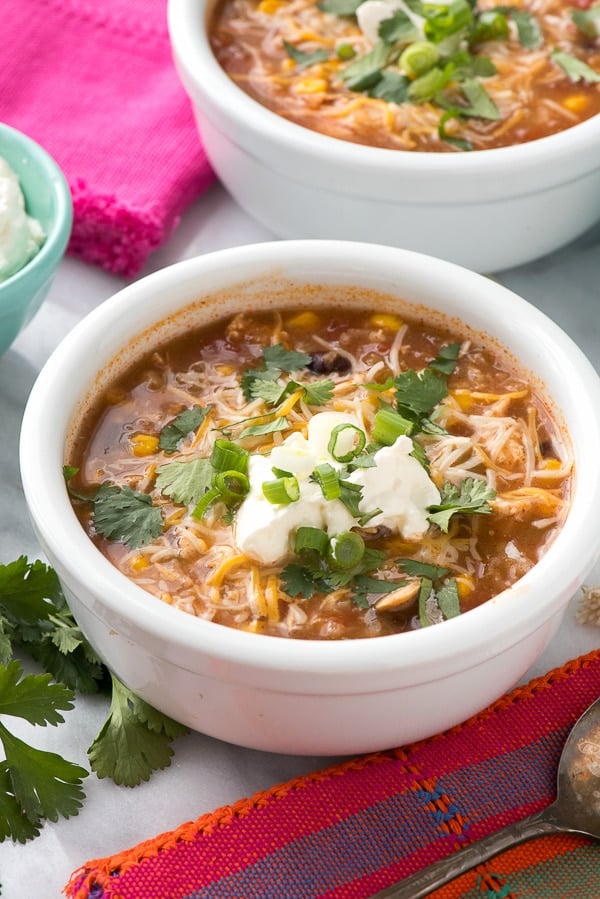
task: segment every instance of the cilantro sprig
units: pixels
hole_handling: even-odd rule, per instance
[[[426,627],[457,616],[461,614],[460,602],[457,583],[455,579],[449,576],[450,570],[444,567],[421,562],[417,560],[400,558],[395,561],[409,576],[420,579],[418,598],[419,620],[422,627]]]
[[[394,390],[394,410],[406,423],[405,433],[412,437],[420,431],[439,434],[445,433],[432,419],[433,412],[445,398],[448,392],[447,376],[455,370],[460,349],[460,343],[452,343],[442,347],[436,357],[420,372],[413,369],[407,370],[381,384],[368,384],[369,389],[379,392]]]
[[[39,834],[44,819],[55,821],[61,816],[66,818],[77,814],[85,798],[82,783],[88,773],[84,768],[53,753],[35,748],[14,735],[0,719],[0,742],[4,750],[5,760],[0,763],[0,842],[9,837],[16,842],[25,842]],[[0,717],[19,717],[33,725],[57,725],[65,722],[61,712],[71,710],[73,706],[73,691],[61,684],[51,682],[51,674],[25,675],[18,661],[12,660],[6,665],[0,665]]]
[[[61,726],[65,721],[63,713],[73,709],[76,692],[112,694],[111,708],[107,721],[87,751],[91,772],[132,787],[148,779],[152,772],[169,764],[172,753],[171,741],[188,730],[141,700],[107,670],[80,630],[69,609],[54,570],[39,560],[31,562],[22,556],[15,561],[0,565],[0,737],[5,757],[0,763],[0,842],[9,838],[16,842],[24,842],[37,836],[44,822],[77,815],[86,797],[82,783],[90,771],[54,753],[41,750],[16,737],[10,729],[10,718],[20,718],[35,726]],[[22,650],[43,666],[45,674],[24,674],[21,664],[13,657],[16,650]]]
[[[211,411],[211,406],[201,407],[199,404],[185,409],[163,427],[159,435],[159,449],[169,455],[176,452],[182,440],[197,429]]]
[[[282,374],[299,371],[306,368],[311,361],[311,356],[307,353],[286,349],[281,343],[263,348],[262,355],[262,363],[261,367],[248,369],[242,374],[241,385],[245,399],[249,402],[259,397],[268,405],[279,406],[287,396],[299,389],[304,391],[306,402],[310,405],[324,405],[332,398],[334,383],[328,379],[300,382],[290,378],[282,384],[280,380]]]
[[[489,487],[483,478],[468,477],[458,487],[448,482],[443,487],[440,493],[440,503],[427,506],[428,519],[431,523],[436,524],[443,532],[448,532],[451,517],[457,514],[489,514],[493,511],[490,503],[496,496],[495,491]]]

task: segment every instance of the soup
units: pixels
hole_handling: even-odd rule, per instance
[[[437,624],[482,604],[522,577],[541,557],[566,517],[572,480],[572,460],[542,396],[497,346],[423,315],[408,320],[390,312],[377,313],[366,295],[364,308],[345,305],[244,313],[170,340],[119,374],[96,398],[71,444],[66,474],[73,505],[84,528],[103,554],[136,584],[178,609],[220,624],[269,635],[321,640],[374,637]]]
[[[217,8],[210,29],[211,46],[219,63],[239,87],[264,106],[295,123],[336,138],[383,148],[420,151],[459,151],[504,147],[546,137],[600,113],[600,5],[582,0],[570,5],[561,0],[528,0],[508,7],[485,0],[473,5],[467,0],[454,0],[444,5],[405,0],[225,0]]]

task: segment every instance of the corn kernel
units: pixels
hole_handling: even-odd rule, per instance
[[[474,587],[473,581],[470,577],[464,576],[458,576],[456,579],[458,595],[460,599],[464,599],[473,591]]]
[[[161,600],[165,603],[171,605],[173,602],[173,597],[171,593],[167,592],[163,592],[160,597]]]
[[[140,457],[151,455],[158,450],[159,439],[155,436],[146,434],[136,434],[131,437],[130,441],[133,447],[133,455]]]
[[[296,64],[292,58],[287,57],[281,61],[280,66],[284,72],[288,72],[294,69]]]
[[[241,628],[244,630],[251,633],[265,633],[266,629],[266,622],[262,621],[263,620],[254,619]]]
[[[455,391],[451,394],[458,404],[460,408],[464,411],[466,411],[472,407],[473,403],[473,399],[470,391],[466,390],[459,390],[461,389]]]
[[[235,368],[230,364],[222,363],[215,365],[215,371],[222,376],[226,376],[232,374]]]
[[[553,458],[548,459],[544,460],[543,467],[547,470],[558,470],[562,467],[560,460]]]
[[[377,313],[370,316],[370,323],[375,327],[391,330],[398,330],[403,324],[402,320],[397,315],[382,313]]]
[[[274,14],[282,5],[282,0],[261,0],[257,8],[258,12],[270,15]]]
[[[304,79],[300,79],[294,86],[294,91],[299,94],[312,94],[324,92],[327,90],[328,84],[327,80],[322,78],[306,78]]]
[[[570,111],[574,113],[581,113],[586,109],[589,103],[589,98],[582,94],[573,94],[563,99],[563,106]]]
[[[149,566],[149,562],[146,556],[140,554],[132,558],[129,563],[131,569],[135,572],[139,572],[144,570]]]
[[[315,331],[320,327],[321,321],[319,316],[314,312],[310,311],[306,311],[297,314],[288,320],[287,326],[306,331]]]

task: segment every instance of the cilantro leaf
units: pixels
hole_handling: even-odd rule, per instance
[[[457,583],[455,579],[450,579],[438,588],[436,593],[436,597],[439,608],[445,619],[456,617],[461,614],[460,602]]]
[[[116,784],[133,787],[148,780],[153,770],[162,769],[169,766],[173,752],[170,741],[175,737],[189,732],[187,728],[158,712],[134,694],[115,676],[111,675],[113,684],[112,697],[109,714],[103,726],[88,750],[88,755],[92,769],[99,778],[110,777]]]
[[[372,577],[362,574],[355,577],[353,586],[354,592],[352,599],[355,604],[363,608],[369,608],[370,604],[368,600],[368,595],[382,595],[393,591],[404,585],[403,582],[391,582]]]
[[[211,486],[214,470],[209,459],[198,458],[187,461],[174,461],[160,466],[157,470],[156,486],[165,494],[170,497],[176,502],[184,505],[197,504],[201,498]]]
[[[597,4],[587,9],[575,9],[571,10],[571,19],[577,27],[583,34],[592,39],[600,37],[600,4]]]
[[[414,23],[402,9],[396,9],[391,16],[384,19],[379,25],[378,34],[380,38],[388,44],[408,44],[420,39],[421,35]]]
[[[135,491],[126,486],[102,484],[93,501],[93,515],[95,527],[98,532],[112,541],[126,543],[133,549],[147,544],[161,533],[163,525],[162,515],[159,509],[153,505],[149,495]]]
[[[535,49],[540,46],[543,40],[543,35],[539,24],[537,20],[530,12],[516,8],[507,7],[500,10],[505,11],[512,19],[517,29],[518,38],[522,46],[528,49]]]
[[[68,817],[77,813],[85,797],[80,783],[89,774],[85,769],[52,753],[36,749],[13,735],[0,720],[0,738],[4,751],[5,760],[0,765],[0,842],[8,836],[21,843],[38,834],[41,821],[45,819],[56,821],[59,816]],[[65,720],[60,712],[72,709],[73,692],[61,684],[52,684],[50,674],[25,675],[19,662],[15,660],[0,668],[0,715],[19,717],[34,725],[59,724]]]
[[[281,571],[281,577],[283,588],[287,595],[293,597],[300,596],[305,599],[310,599],[314,594],[316,585],[313,576],[308,568],[296,563],[290,563]]]
[[[41,823],[39,819],[31,820],[24,814],[22,809],[15,797],[8,767],[6,761],[1,761],[0,766],[0,843],[9,838],[18,843],[24,843],[39,835]]]
[[[248,369],[241,375],[240,384],[245,399],[249,402],[255,397],[254,390],[259,388],[255,386],[256,382],[265,381],[269,382],[276,381],[281,373],[279,369]]]
[[[591,68],[590,66],[578,58],[557,49],[551,53],[551,59],[565,72],[572,82],[583,80],[589,83],[600,83],[600,73]]]
[[[418,600],[419,620],[422,627],[427,627],[434,623],[428,614],[430,602],[433,592],[433,585],[430,579],[423,577],[421,583],[421,585],[418,596]]]
[[[438,126],[438,134],[441,140],[463,151],[467,152],[472,150],[472,146],[471,142],[465,139],[449,133],[446,128],[447,122],[455,119],[462,121],[463,116],[460,108],[456,107],[452,107],[447,109],[445,113],[441,116]]]
[[[453,343],[443,346],[440,350],[438,354],[433,361],[429,363],[429,368],[446,375],[452,374],[455,370],[461,345],[460,343]]]
[[[463,81],[460,86],[463,93],[470,105],[461,110],[463,115],[490,120],[498,120],[501,116],[500,112],[495,104],[479,80],[475,78],[470,78]]]
[[[278,380],[262,379],[254,379],[248,386],[249,395],[253,398],[261,398],[266,404],[276,406],[280,404],[286,397],[297,390],[302,389],[308,405],[324,405],[332,398],[334,383],[329,379],[302,383],[292,380],[282,385]]]
[[[310,53],[301,50],[285,40],[282,43],[288,56],[300,67],[306,67],[329,59],[329,51],[323,48],[317,49]]]
[[[160,433],[158,447],[167,454],[172,454],[176,451],[180,442],[192,432],[196,430],[208,414],[212,407],[210,406],[202,407],[199,405],[195,405],[183,411],[163,427]]]
[[[288,422],[284,415],[276,418],[272,421],[260,424],[250,425],[243,429],[239,435],[239,439],[250,436],[262,436],[271,433],[284,430],[288,428]]]
[[[394,380],[397,411],[407,419],[418,420],[430,413],[437,404],[447,396],[447,385],[444,377],[427,367],[420,374],[411,369],[401,373]]]
[[[102,664],[83,636],[67,605],[55,572],[39,560],[29,563],[25,557],[21,557],[15,562],[0,566],[0,662],[6,665],[12,656],[12,642],[18,643],[55,678],[69,687],[87,693],[95,693],[103,686],[105,674]]]
[[[321,11],[339,16],[353,16],[358,8],[365,0],[322,0],[317,5]]]
[[[437,525],[443,531],[447,533],[451,517],[455,514],[489,514],[492,510],[489,502],[495,498],[495,491],[488,487],[486,481],[481,478],[468,477],[457,487],[447,482],[442,489],[439,504],[433,504],[427,507],[429,521]]]
[[[295,371],[305,368],[312,359],[307,353],[286,349],[281,343],[263,348],[262,368],[246,369],[241,378],[241,387],[245,398],[248,402],[257,397],[265,398],[267,396],[271,397],[267,402],[280,402],[288,386],[280,388],[281,394],[277,400],[272,399],[277,391],[275,387],[268,388],[256,383],[261,381],[276,382],[282,371],[289,372]]]
[[[446,577],[449,572],[447,568],[430,564],[407,558],[400,558],[395,561],[406,573],[414,577],[425,577],[433,581],[437,581]]]
[[[21,717],[31,724],[44,726],[47,724],[56,725],[65,721],[59,711],[67,711],[73,708],[73,692],[62,684],[51,683],[52,676],[48,673],[23,676],[23,670],[18,661],[12,660],[5,666],[0,666],[0,715],[5,715]]]
[[[408,90],[410,83],[409,79],[404,75],[391,69],[386,69],[381,74],[381,78],[367,92],[370,97],[398,104],[404,103],[408,98]]]
[[[268,369],[277,369],[288,372],[297,371],[306,367],[311,362],[311,356],[304,352],[286,349],[282,344],[276,344],[263,348],[263,357],[265,365]]]
[[[519,41],[524,48],[528,49],[535,49],[539,47],[543,41],[543,35],[538,20],[529,11],[508,5],[500,5],[487,12],[499,14],[509,17],[515,24]]]
[[[4,725],[0,722],[0,740],[4,748],[6,767],[9,775],[13,796],[24,814],[36,825],[44,818],[55,822],[61,816],[66,818],[77,814],[86,796],[81,785],[88,772],[80,766],[66,760],[54,753],[36,749],[13,735]]]
[[[46,618],[52,606],[51,599],[55,604],[60,601],[60,607],[65,606],[58,578],[54,570],[38,560],[30,564],[25,556],[21,556],[17,560],[0,566],[0,611],[10,615],[16,620],[33,623],[42,618]]]
[[[324,405],[331,400],[333,394],[334,382],[328,379],[318,381],[305,383],[301,385],[305,391],[306,401],[308,405]]]
[[[283,385],[278,380],[264,379],[254,379],[249,387],[249,393],[252,398],[260,398],[268,405],[278,405],[290,391],[290,384],[295,383],[290,381]]]
[[[354,60],[339,73],[341,79],[346,82],[348,89],[355,91],[364,91],[372,88],[382,78],[382,70],[388,63],[390,52],[390,46],[381,39],[368,53]]]

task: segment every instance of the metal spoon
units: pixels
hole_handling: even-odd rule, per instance
[[[541,811],[485,837],[393,885],[373,895],[370,899],[420,899],[448,882],[512,846],[539,836],[564,832],[575,833],[600,839],[600,698],[587,709],[574,726],[566,742],[559,762],[557,778],[557,797],[554,803]]]

